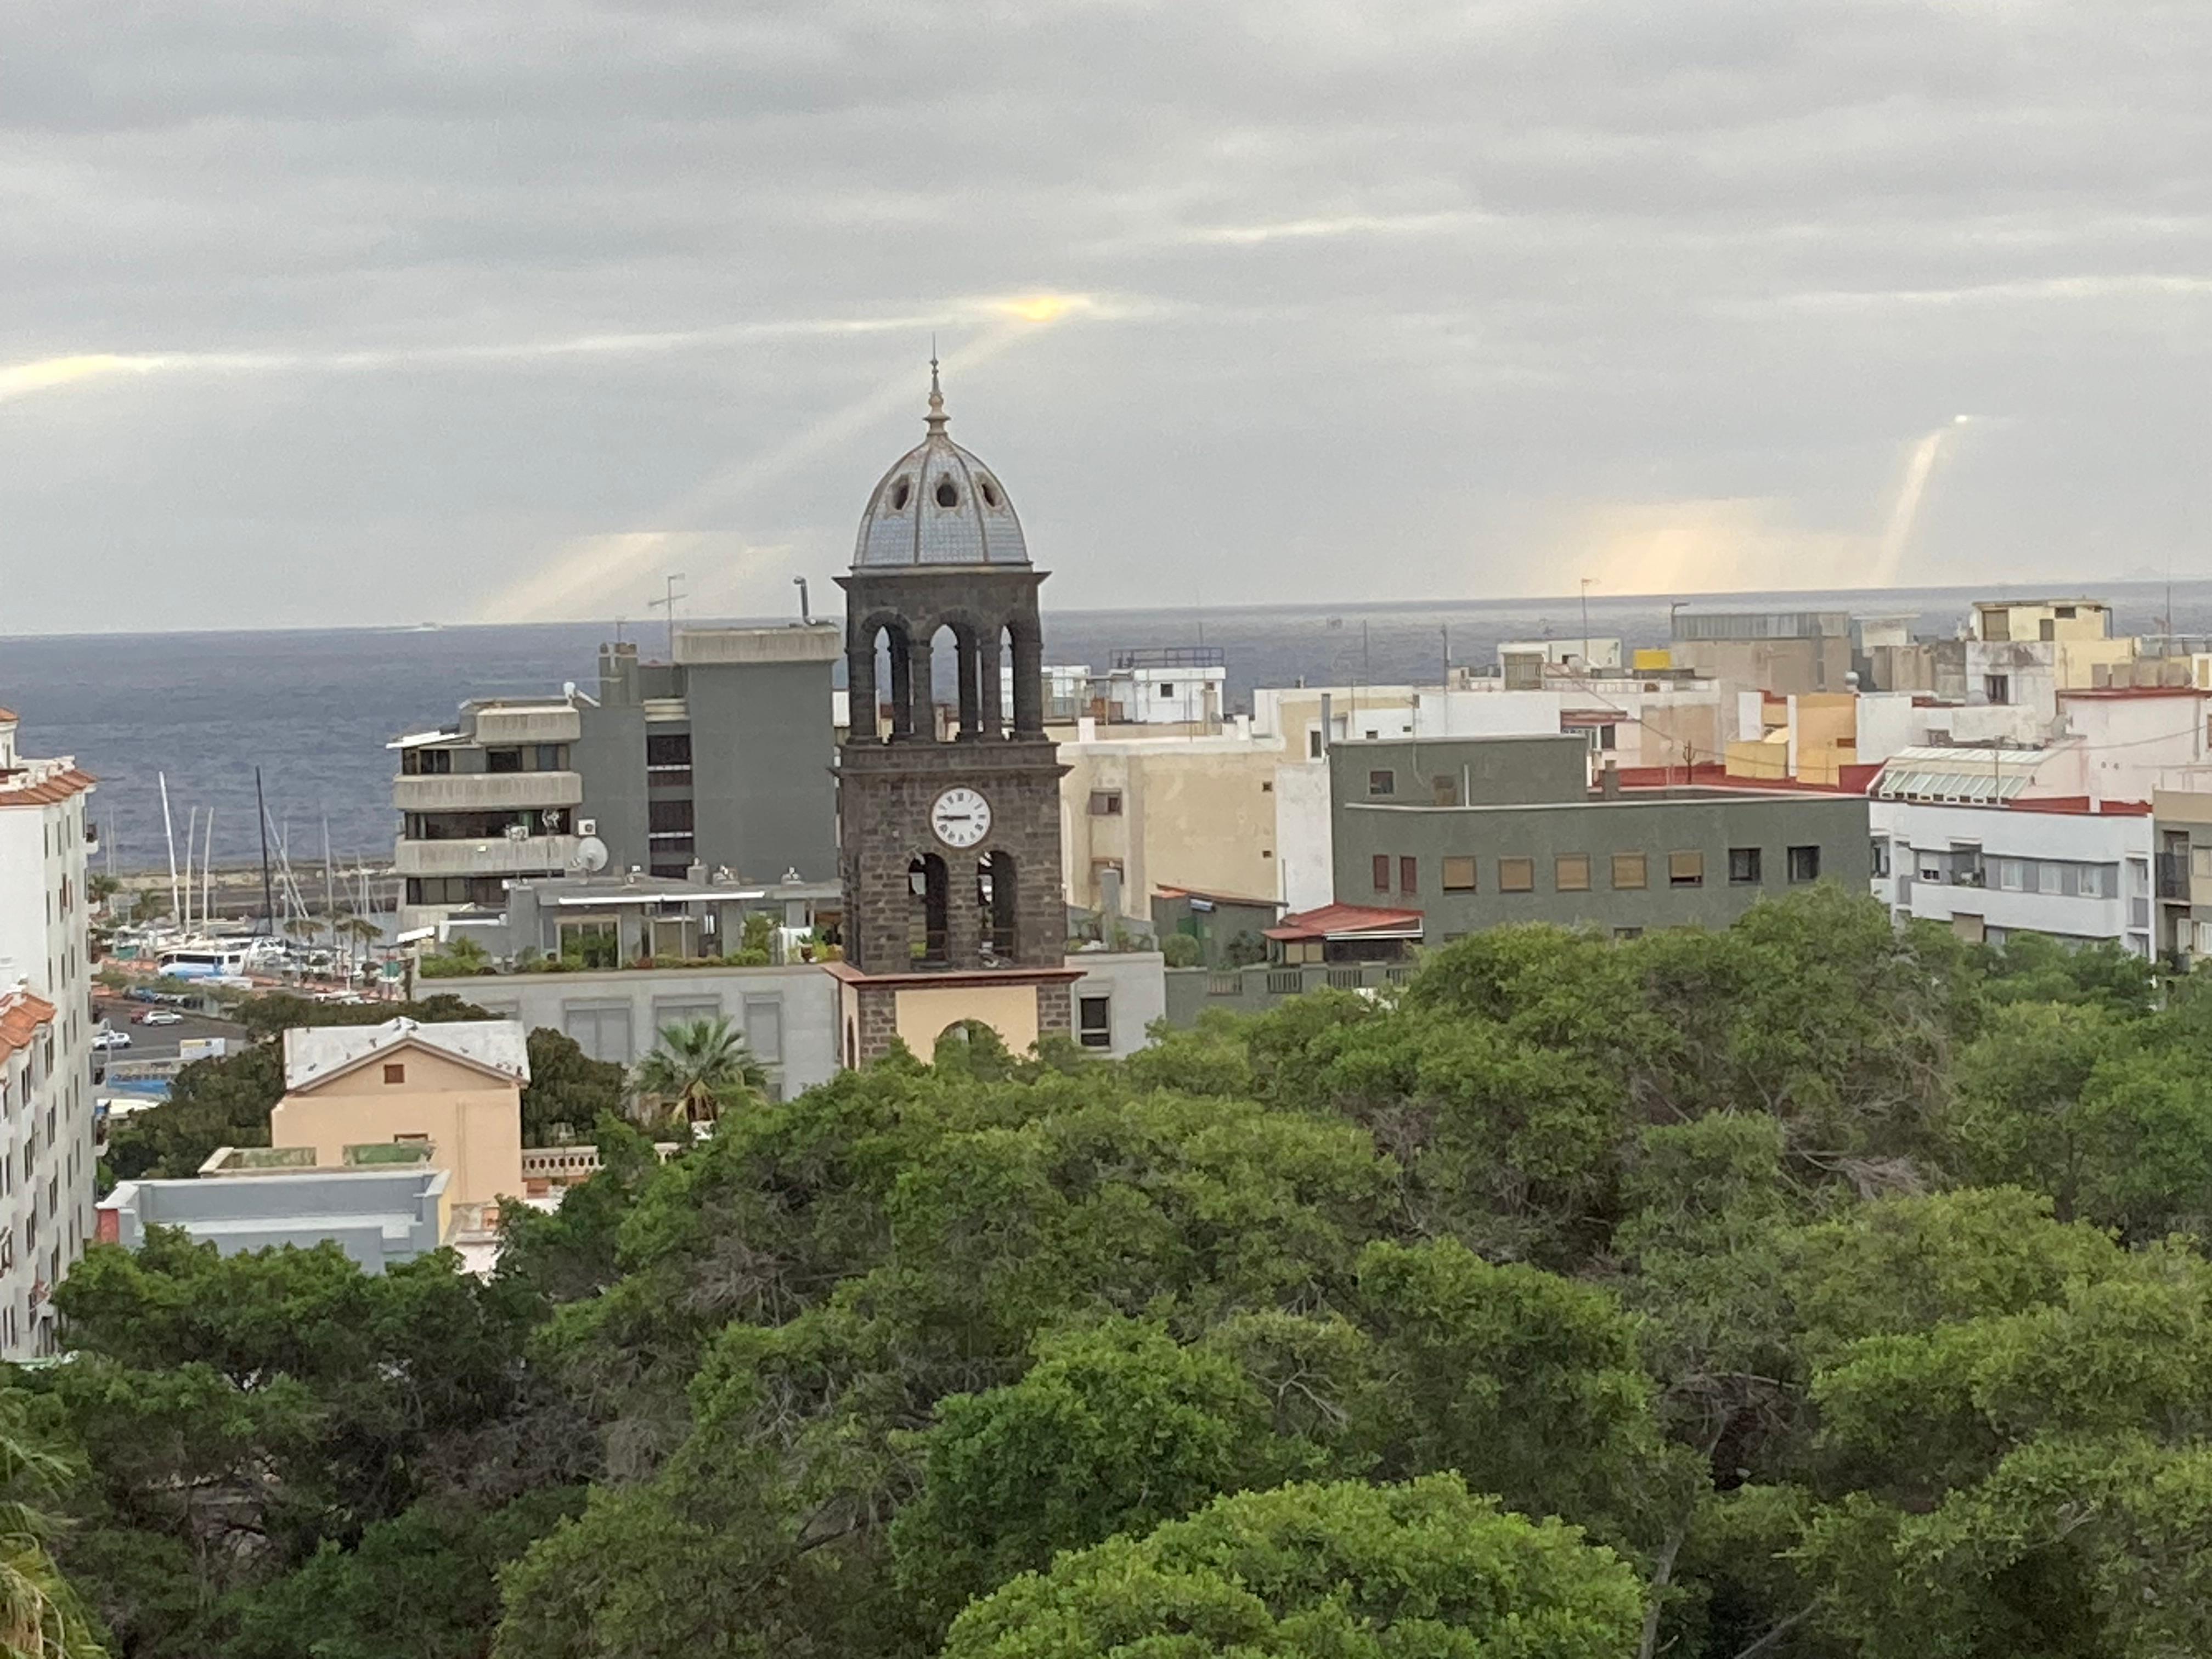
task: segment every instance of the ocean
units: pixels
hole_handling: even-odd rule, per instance
[[[101,781],[92,807],[103,835],[102,862],[120,872],[167,866],[158,777],[165,771],[179,847],[192,809],[213,813],[213,849],[218,866],[258,860],[253,769],[260,767],[270,817],[295,864],[319,865],[325,836],[339,860],[388,860],[398,824],[390,801],[394,736],[445,724],[466,697],[556,693],[565,681],[595,686],[597,646],[613,631],[604,623],[58,635],[0,639],[0,701],[21,716],[20,746],[29,756],[70,754]],[[1255,685],[1435,683],[1445,662],[1487,666],[1505,639],[1580,637],[1585,626],[1578,599],[1553,600],[1047,612],[1047,662],[1105,667],[1116,649],[1205,643],[1223,649],[1232,707],[1248,708]],[[1972,599],[2002,596],[2006,589],[1977,588],[1697,595],[1696,608],[1847,609],[1860,614],[1917,613],[1922,635],[1954,633]],[[2114,605],[2118,631],[2212,635],[2212,580],[2175,584],[2171,630],[2162,629],[2167,592],[2160,583],[2095,584],[2087,589]],[[1669,630],[1667,599],[1591,597],[1588,630],[1634,645],[1663,644]],[[653,655],[661,631],[633,624],[629,632]]]

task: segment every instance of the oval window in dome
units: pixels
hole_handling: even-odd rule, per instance
[[[993,481],[987,476],[978,477],[977,487],[987,506],[994,509],[1001,506],[1000,497]]]
[[[907,505],[911,495],[910,480],[902,477],[897,481],[892,491],[890,506],[893,511],[902,511]]]
[[[935,489],[935,501],[941,508],[951,508],[957,506],[958,498],[956,488],[949,477],[939,480]]]

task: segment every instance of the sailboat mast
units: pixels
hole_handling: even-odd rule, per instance
[[[200,915],[203,931],[208,927],[211,914],[212,882],[211,864],[212,830],[215,811],[211,804],[206,816],[204,832],[204,836],[201,868],[203,887]]]
[[[181,902],[179,889],[175,843],[165,772],[158,773],[167,843],[173,915],[180,913]]]
[[[183,908],[180,917],[180,924],[185,935],[192,936],[192,904],[197,893],[193,880],[192,865],[198,838],[199,808],[195,805],[190,809],[185,841],[183,887]]]
[[[273,939],[276,927],[269,852],[265,799],[264,794],[261,767],[256,765],[255,771],[258,825],[259,835],[264,902],[264,927]]]

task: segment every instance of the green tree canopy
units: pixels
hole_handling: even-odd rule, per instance
[[[945,1659],[1139,1659],[1147,1656],[1230,1654],[1269,1659],[1396,1659],[1396,1656],[1462,1655],[1477,1659],[1617,1659],[1632,1647],[1642,1614],[1637,1582],[1626,1565],[1557,1522],[1532,1522],[1469,1493],[1455,1475],[1435,1474],[1398,1486],[1302,1485],[1221,1499],[1194,1516],[1060,1559],[1047,1573],[1024,1575],[975,1605],[953,1625]]]

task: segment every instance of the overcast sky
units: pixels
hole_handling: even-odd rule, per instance
[[[641,617],[668,571],[685,572],[698,614],[774,614],[845,566],[867,489],[920,432],[931,331],[941,341],[953,433],[1005,478],[1060,606],[1539,594],[1656,592],[1906,581],[2211,574],[2212,4],[1764,0],[1076,3],[211,0],[171,5],[36,0],[8,9],[0,96],[0,631]]]

